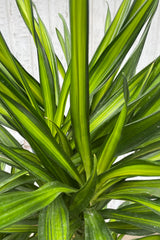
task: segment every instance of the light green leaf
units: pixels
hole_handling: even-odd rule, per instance
[[[98,89],[97,87],[105,81],[107,81],[113,72],[118,68],[122,61],[124,57],[132,45],[139,33],[141,29],[145,23],[147,19],[151,17],[154,11],[157,6],[158,1],[149,0],[145,2],[145,3],[140,9],[134,16],[132,20],[127,24],[115,39],[103,52],[103,53],[96,63],[92,70],[90,72],[90,87],[89,92],[93,95]]]
[[[69,238],[69,217],[68,210],[62,198],[60,197],[58,197],[49,205],[44,209],[41,212],[39,217],[38,237],[39,240],[68,240]]]
[[[38,115],[34,115],[29,112],[20,105],[15,102],[8,97],[1,94],[1,100],[3,100],[3,104],[7,107],[7,109],[12,116],[16,119],[20,125],[19,124],[19,129],[23,131],[23,128],[27,134],[27,135],[32,136],[32,138],[42,151],[50,158],[50,157],[59,165],[70,175],[74,178],[79,182],[81,182],[79,175],[76,169],[71,161],[58,145],[51,135],[51,134],[47,126],[43,120]]]
[[[19,81],[23,86],[33,107],[39,112],[39,108],[36,101],[32,91],[29,85],[25,75],[23,75],[23,73],[17,64],[17,63],[11,53],[8,47],[3,38],[1,32],[0,34],[0,56],[1,62],[14,77],[19,80]]]
[[[102,217],[97,211],[92,209],[88,209],[84,214],[85,222],[85,240],[113,240],[112,236]]]
[[[54,49],[52,43],[50,39],[50,37],[44,24],[38,14],[39,27],[40,35],[39,35],[41,43],[45,51],[49,64],[51,70],[51,74],[53,77],[51,78],[53,82],[55,95],[55,102],[57,106],[59,101],[60,88],[59,83],[58,68],[58,64],[62,68],[59,63],[56,62],[59,60],[57,60]],[[51,88],[52,90],[52,86],[51,84]]]
[[[37,227],[36,225],[26,224],[27,225],[23,224],[15,224],[13,225],[12,225],[3,229],[0,230],[1,233],[26,233],[24,232],[28,233],[32,233],[37,232]]]
[[[132,160],[134,161],[123,162],[118,164],[117,166],[113,167],[108,171],[104,173],[99,176],[99,184],[97,185],[101,186],[108,180],[115,178],[124,178],[134,176],[159,176],[160,172],[160,165],[157,163],[152,162],[144,160]],[[102,186],[101,189],[100,191],[102,191]]]
[[[59,99],[59,103],[57,107],[56,113],[54,119],[54,123],[60,128],[64,120],[64,113],[66,105],[67,98],[69,93],[71,77],[71,66],[69,65],[68,69],[65,75],[64,80],[61,91]],[[56,133],[56,131],[55,131],[53,135],[57,134]]]
[[[51,182],[46,184],[37,190],[33,192],[21,192],[5,193],[0,196],[0,229],[2,229],[20,220],[25,218],[47,206],[49,204],[58,196],[59,196],[61,192],[67,193],[72,192],[76,191],[75,190],[69,187],[58,182]]]
[[[65,51],[66,61],[68,65],[69,65],[71,58],[71,38],[69,30],[66,22],[63,16],[61,15],[63,14],[59,14],[60,19],[61,18],[63,25],[64,33],[64,37]]]
[[[104,145],[102,148],[101,154],[100,155],[98,159],[98,163],[97,172],[100,174],[109,169],[115,159],[113,158],[115,154],[116,149],[118,145],[119,141],[120,140],[123,127],[124,126],[127,113],[127,107],[125,103],[124,106],[117,121],[112,133],[111,134],[108,140],[108,137],[106,141],[104,141]]]
[[[123,24],[128,12],[131,1],[132,0],[124,0],[121,5],[113,21],[101,42],[94,55],[90,63],[90,70],[91,70],[104,51],[109,44],[116,36],[119,32]],[[108,18],[110,18],[109,13],[107,15]],[[108,10],[109,12],[109,7]],[[107,18],[106,19],[108,22]]]
[[[115,222],[111,222],[107,223],[107,225],[111,231],[113,231],[119,234],[132,235],[136,236],[140,236],[150,234],[153,232],[151,231],[149,231],[145,229],[142,229],[136,226],[126,223],[119,221],[113,221]]]
[[[106,17],[105,23],[105,27],[104,32],[106,33],[109,28],[111,24],[111,14],[108,3],[106,4],[108,5],[107,8],[108,6]]]
[[[44,113],[45,119],[52,133],[53,124],[52,123],[54,118],[55,110],[56,112],[55,96],[54,92],[55,93],[53,81],[53,77],[51,71],[48,60],[43,48],[40,43],[37,43],[38,56],[39,62],[40,81],[41,83],[42,93],[44,100]]]
[[[122,210],[106,209],[108,210],[104,210],[100,211],[100,212],[105,219],[114,219],[130,224],[134,225],[140,228],[141,229],[145,229],[152,232],[160,232],[160,216],[157,215],[157,214],[149,212],[150,213],[143,213],[126,212],[120,211]]]
[[[57,132],[57,135],[59,138],[60,143],[63,149],[67,155],[71,157],[72,155],[72,150],[68,140],[66,136],[63,132],[57,125],[53,123],[55,128]]]
[[[16,153],[15,151],[8,147],[2,144],[0,144],[0,150],[3,154],[9,158],[14,162],[19,165],[23,168],[30,172],[32,175],[36,176],[43,181],[50,181],[53,179],[46,173],[45,169],[36,164],[20,154]]]
[[[36,182],[36,178],[31,176],[28,176],[27,173],[29,172],[22,170],[16,173],[11,175],[11,174],[1,171],[0,172],[0,177],[1,181],[0,186],[0,193],[8,192],[9,190],[17,188],[16,189],[21,189],[26,190],[27,188],[25,184],[31,183],[31,184],[29,185],[30,189],[34,190],[37,188],[34,185],[35,180]],[[31,185],[32,183],[32,186],[31,188]]]
[[[63,53],[65,57],[67,63],[67,58],[66,54],[65,43],[64,39],[60,31],[56,28],[56,33],[61,46]]]
[[[71,73],[71,90],[70,95],[71,115],[73,127],[74,136],[76,144],[80,153],[84,166],[86,173],[87,178],[89,178],[91,171],[92,166],[90,146],[89,139],[89,126],[88,122],[89,116],[89,89],[88,66],[88,0],[76,1],[72,0],[70,1],[71,35],[72,52]]]
[[[159,203],[154,200],[151,198],[151,199],[138,194],[137,195],[127,194],[126,195],[120,194],[116,196],[116,195],[109,194],[105,196],[105,199],[113,199],[126,200],[139,203],[139,204],[143,205],[149,209],[153,212],[154,212],[159,215],[160,215],[160,207]]]

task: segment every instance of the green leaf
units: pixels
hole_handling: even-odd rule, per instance
[[[65,71],[63,66],[58,57],[57,55],[56,57],[57,63],[57,67],[59,71],[59,72],[61,75],[64,80],[65,75]]]
[[[150,213],[144,213],[128,212],[124,212],[120,210],[108,209],[106,210],[102,210],[101,213],[105,219],[114,219],[119,220],[126,223],[134,225],[140,228],[141,229],[145,229],[154,233],[160,232],[160,216],[156,215],[158,214]]]
[[[136,47],[131,55],[128,59],[127,61],[121,70],[118,74],[112,86],[113,90],[112,88],[111,94],[113,95],[123,84],[122,84],[124,80],[124,76],[126,76],[128,80],[133,77],[136,71],[136,68],[138,64],[143,48],[148,34],[149,28],[150,30],[151,21],[150,19],[147,24],[141,37]],[[143,82],[144,84],[144,79]]]
[[[58,136],[62,147],[66,154],[71,157],[72,155],[72,150],[68,140],[66,136],[63,132],[57,125],[53,123],[55,128],[56,128],[57,133],[57,137]]]
[[[72,59],[71,66],[71,90],[70,95],[71,115],[73,127],[74,136],[76,144],[80,153],[84,166],[86,173],[87,178],[89,178],[91,171],[92,166],[90,146],[89,139],[89,126],[88,122],[89,118],[89,89],[88,66],[88,0],[77,1],[71,0],[70,3],[71,32]]]
[[[110,192],[110,193],[118,195],[119,194],[143,194],[143,195],[147,194],[152,195],[156,197],[160,197],[160,194],[158,190],[158,187],[160,183],[160,180],[156,179],[157,180],[137,180],[122,182],[119,184],[118,182],[114,187]]]
[[[66,61],[68,65],[69,65],[71,58],[71,38],[70,33],[68,27],[64,18],[60,13],[59,16],[61,18],[63,25],[64,33],[64,37],[65,51]]]
[[[81,181],[78,173],[76,169],[71,161],[58,145],[54,139],[53,138],[47,126],[43,120],[38,115],[34,115],[29,112],[20,105],[15,102],[8,97],[1,94],[1,100],[6,107],[9,112],[16,120],[20,125],[19,124],[19,129],[23,131],[23,128],[27,134],[28,135],[29,134],[35,142],[50,159],[50,157],[59,165],[70,175],[74,178],[80,183]]]
[[[14,147],[21,148],[21,146],[19,142],[10,134],[8,130],[1,125],[0,126],[0,145],[1,143],[8,146],[9,147]]]
[[[84,213],[85,223],[85,240],[113,240],[112,236],[102,217],[96,210],[89,209]]]
[[[55,95],[55,101],[56,105],[58,105],[60,90],[59,81],[58,70],[58,66],[57,59],[55,53],[50,37],[44,24],[38,14],[39,27],[40,33],[40,40],[43,47],[45,51],[48,61],[51,70],[51,74],[50,75],[54,76],[51,78],[53,82]],[[52,90],[52,86],[51,84],[51,88]],[[60,64],[59,65],[60,67]]]
[[[60,94],[59,101],[54,119],[54,123],[60,128],[64,120],[64,113],[66,105],[67,98],[69,93],[71,78],[71,66],[69,65],[68,69],[65,75],[64,80]],[[55,131],[53,135],[57,134],[56,133],[56,131]]]
[[[52,133],[52,129],[53,125],[52,123],[54,116],[56,108],[55,97],[54,81],[51,70],[50,66],[49,61],[46,54],[42,44],[40,42],[36,34],[35,29],[33,13],[32,3],[30,0],[26,0],[26,12],[27,10],[29,21],[30,19],[31,29],[32,35],[35,41],[37,49],[38,57],[39,68],[40,78],[41,87],[42,91],[42,95],[44,99],[44,110],[45,118],[49,127]],[[43,42],[47,42],[48,39],[46,33],[45,28],[40,18],[39,17],[40,29],[41,40],[43,44]]]
[[[132,0],[124,0],[121,5],[113,21],[101,42],[94,55],[90,63],[90,70],[91,70],[104,51],[109,44],[116,36],[119,32],[123,24],[128,12],[131,1]],[[108,12],[106,20],[107,22],[107,18],[111,18],[108,16],[109,14]]]
[[[132,123],[127,124],[124,128],[122,134],[121,141],[119,145],[117,150],[118,154],[122,154],[122,153],[130,151],[141,145],[142,143],[150,141],[153,139],[157,139],[158,141],[157,137],[159,136],[160,114],[160,113],[159,111],[149,116],[139,120]]]
[[[106,17],[105,23],[105,27],[104,32],[106,33],[109,28],[111,24],[111,14],[108,3],[107,2],[108,7]]]
[[[58,182],[51,182],[46,184],[37,190],[33,192],[21,192],[5,193],[0,196],[0,229],[2,229],[20,220],[25,218],[47,206],[49,204],[57,197],[59,196],[61,192],[67,193],[72,192],[76,191],[75,190],[69,187]]]
[[[103,173],[105,170],[109,169],[114,160],[113,158],[120,139],[121,137],[122,130],[125,123],[125,121],[127,113],[127,108],[126,103],[123,108],[117,121],[113,131],[110,136],[108,140],[108,137],[106,141],[104,141],[104,145],[102,149],[101,153],[98,159],[98,165],[97,170],[99,174]]]
[[[91,107],[91,112],[94,112],[97,106],[105,95],[109,90],[113,83],[113,81],[117,72],[113,74],[110,78],[102,87],[93,97]]]
[[[115,178],[121,178],[122,176],[122,179],[127,177],[136,176],[159,176],[160,170],[160,166],[158,163],[154,163],[149,161],[143,160],[132,160],[134,161],[123,162],[118,164],[117,166],[113,167],[108,171],[104,173],[99,176],[99,184],[98,184],[102,192],[102,185],[109,180]]]
[[[55,94],[55,100],[56,104],[58,104],[59,92],[60,91],[59,86],[59,80],[58,75],[56,58],[53,46],[50,39],[49,35],[38,13],[34,4],[29,0],[26,1],[25,4],[22,1],[16,0],[20,12],[26,24],[32,35],[35,42],[37,49],[38,47],[38,43],[37,41],[38,37],[44,49],[44,51],[47,57],[47,60],[49,63],[50,68],[53,75],[53,82]],[[36,12],[38,16],[38,24],[37,22],[34,18],[33,14],[32,5],[34,5]]]
[[[19,68],[22,74],[26,80],[32,92],[34,97],[41,106],[43,105],[43,99],[41,91],[39,82],[32,77],[22,66],[14,56],[14,62],[15,60],[18,70]]]
[[[44,100],[44,110],[45,110],[44,114],[47,123],[52,132],[53,125],[52,123],[54,118],[55,110],[56,112],[55,96],[54,91],[55,93],[53,81],[53,77],[51,71],[48,60],[43,48],[40,43],[37,43],[37,48],[38,52],[40,79],[42,91],[42,93]]]
[[[3,38],[1,32],[0,35],[0,56],[1,62],[15,78],[19,80],[19,81],[23,86],[30,101],[33,107],[39,112],[39,108],[36,101],[32,91],[29,85],[25,75],[23,75],[23,73],[15,60],[15,59],[12,55],[8,47]]]
[[[105,199],[113,199],[126,200],[138,203],[145,206],[146,207],[153,212],[159,215],[160,215],[160,207],[159,202],[158,202],[152,198],[152,195],[150,199],[149,197],[144,197],[139,194],[135,195],[129,194],[120,194],[111,196],[113,195],[111,194],[107,194],[105,197]]]
[[[20,187],[20,189],[25,189],[25,184],[30,183],[35,184],[33,183],[37,180],[36,179],[35,177],[27,176],[27,171],[22,170],[12,175],[9,174],[2,171],[0,171],[0,176],[1,180],[0,187],[0,193],[8,192],[9,190],[14,189]],[[34,184],[33,186],[35,187]],[[35,189],[34,187],[33,189]]]
[[[113,231],[120,234],[130,235],[139,236],[151,234],[153,232],[147,231],[149,230],[142,229],[136,226],[126,223],[119,221],[113,221],[115,222],[111,222],[107,223],[107,225],[111,231]]]
[[[6,228],[0,230],[1,233],[19,233],[17,232],[21,233],[25,232],[28,233],[32,233],[37,232],[37,227],[36,225],[26,224],[27,225],[23,224],[14,224],[16,225],[12,225]]]
[[[9,158],[14,162],[30,172],[32,175],[36,176],[40,179],[44,181],[50,181],[53,179],[44,171],[46,170],[35,163],[31,161],[25,157],[24,157],[20,154],[16,153],[15,151],[8,147],[2,144],[0,144],[0,150],[3,154]]]
[[[44,209],[41,212],[39,217],[38,237],[39,240],[47,240],[51,239],[52,240],[68,240],[69,238],[69,217],[68,210],[62,198],[63,197],[58,197],[49,205]]]
[[[103,52],[103,53],[96,63],[92,70],[90,72],[90,87],[89,92],[93,95],[98,89],[97,87],[109,78],[114,71],[118,68],[122,61],[124,57],[132,45],[139,33],[141,29],[147,20],[147,19],[151,17],[154,11],[157,6],[158,1],[149,0],[145,2],[145,3],[128,23],[114,40]]]
[[[65,46],[65,42],[63,37],[60,31],[56,28],[56,33],[60,44],[65,57],[67,63],[66,49]]]
[[[97,160],[95,155],[94,157],[94,167],[91,175],[87,182],[85,183],[81,189],[77,192],[73,198],[73,200],[70,206],[70,211],[73,216],[77,215],[81,212],[87,207],[88,207],[91,199],[92,198],[95,191],[97,176]]]

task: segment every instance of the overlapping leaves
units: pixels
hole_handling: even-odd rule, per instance
[[[159,235],[153,237],[152,234],[160,232],[160,226],[159,222],[160,208],[159,180],[127,180],[131,177],[143,176],[148,177],[160,177],[160,166],[159,162],[160,152],[160,106],[159,97],[160,89],[159,85],[160,61],[159,57],[137,74],[136,69],[159,0],[137,0],[131,1],[123,0],[115,17],[112,22],[109,7],[107,12],[104,36],[90,62],[88,62],[88,41],[89,37],[88,8],[88,0],[79,1],[70,0],[70,30],[68,27],[63,16],[59,14],[63,25],[64,35],[56,28],[57,36],[63,51],[67,65],[67,69],[65,69],[57,56],[46,28],[32,0],[16,0],[20,12],[34,40],[39,64],[39,82],[26,71],[12,54],[7,45],[2,35],[0,35],[0,180],[0,239],[6,240],[11,239],[54,239],[61,240],[74,238],[90,240],[117,239],[117,234],[121,234],[118,239],[122,238],[123,234],[148,236],[141,239],[158,239]],[[9,128],[17,132],[28,142],[31,152],[23,149],[23,147],[10,132]],[[124,200],[126,205],[115,210],[105,207],[113,199]],[[141,38],[129,58],[124,62],[125,57],[140,34]],[[66,102],[70,93],[70,109],[65,116]],[[59,74],[63,77],[63,84],[60,90]],[[121,156],[122,160],[116,160],[122,153],[129,156]],[[5,172],[9,164],[10,172]],[[29,238],[32,232],[34,237]],[[105,219],[113,221],[106,222]]]

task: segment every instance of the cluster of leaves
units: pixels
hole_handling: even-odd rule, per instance
[[[64,38],[58,29],[57,35],[66,59],[67,67],[66,71],[56,54],[45,26],[31,0],[16,0],[20,12],[34,40],[37,51],[40,81],[35,80],[11,53],[1,33],[0,36],[0,180],[0,239],[7,240],[15,239],[26,240],[30,239],[49,240],[85,239],[90,240],[121,240],[125,234],[147,236],[140,239],[153,240],[159,239],[160,235],[151,235],[160,232],[160,179],[137,180],[133,177],[140,176],[155,177],[160,176],[160,84],[160,58],[156,59],[141,71],[136,74],[136,68],[155,12],[158,4],[158,0],[123,0],[115,18],[111,21],[109,8],[107,13],[104,36],[88,65],[88,0],[70,0],[70,32],[63,17],[60,15],[64,28]],[[25,150],[11,134],[8,129],[12,129],[18,132],[29,144],[32,151]],[[112,209],[107,206],[112,199],[124,200],[123,204],[117,209]],[[126,62],[123,60],[139,35],[141,34],[139,42]],[[66,101],[70,94],[70,109],[65,116]],[[60,74],[63,79],[62,89],[59,82]],[[6,173],[6,165],[11,166],[11,171]],[[118,156],[121,156],[121,160],[117,161]]]

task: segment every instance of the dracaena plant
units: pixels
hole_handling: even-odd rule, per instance
[[[67,25],[62,15],[60,15],[64,28],[64,35],[56,28],[56,32],[65,56],[67,68],[65,70],[54,49],[51,40],[32,0],[15,0],[20,12],[35,42],[39,67],[39,79],[37,80],[28,73],[10,51],[1,33],[0,36],[0,239],[7,240],[15,239],[26,240],[65,240],[74,239],[97,240],[121,240],[125,235],[144,236],[140,239],[156,240],[160,238],[160,226],[160,179],[152,178],[160,176],[160,83],[160,57],[154,60],[140,72],[136,73],[136,68],[155,12],[158,4],[158,0],[123,0],[115,17],[111,22],[109,7],[107,12],[104,36],[89,63],[88,56],[88,0],[70,0],[70,29]],[[9,129],[16,131],[30,144],[30,151],[24,149],[11,133]],[[117,209],[113,209],[109,204],[113,199],[125,201]],[[141,36],[127,61],[123,61],[139,34]],[[70,95],[70,108],[65,115],[66,101]],[[153,177],[139,180],[137,176]],[[63,78],[61,89],[59,79]],[[12,170],[6,171],[7,164]]]

